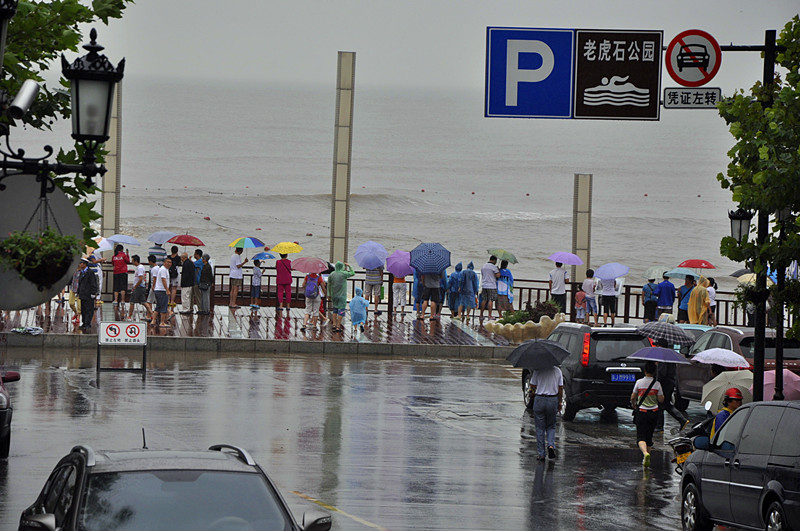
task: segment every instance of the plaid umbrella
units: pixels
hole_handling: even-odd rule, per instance
[[[571,354],[562,345],[555,341],[543,339],[532,339],[524,342],[514,349],[505,360],[512,362],[514,367],[524,367],[533,370],[541,370],[550,368],[561,364]]]
[[[677,325],[661,321],[652,321],[647,323],[638,329],[638,333],[655,341],[663,341],[667,344],[672,345],[691,345],[695,342],[694,338]]]
[[[421,243],[410,252],[410,265],[416,269],[421,274],[437,274],[443,271],[450,266],[450,252],[439,243]]]

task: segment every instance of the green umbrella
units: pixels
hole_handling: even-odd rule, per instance
[[[496,256],[499,260],[503,261],[504,260],[510,263],[514,264],[518,263],[518,261],[514,254],[506,250],[497,248],[499,249],[488,249],[487,252],[491,255]]]

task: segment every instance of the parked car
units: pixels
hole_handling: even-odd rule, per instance
[[[721,348],[733,351],[743,356],[752,366],[753,362],[754,328],[736,328],[728,326],[717,326],[703,333],[696,341],[689,351],[690,357],[702,351],[712,348]],[[693,363],[688,365],[677,365],[676,406],[680,409],[685,409],[688,404],[688,400],[701,400],[702,388],[712,377],[710,365]],[[784,338],[784,367],[800,374],[800,340]],[[767,329],[765,345],[765,370],[775,370],[775,329]]]
[[[221,531],[249,531],[265,529],[288,531],[327,531],[331,526],[330,514],[308,512],[304,514],[302,526],[298,526],[288,506],[271,479],[246,451],[234,446],[222,444],[212,446],[206,451],[174,451],[142,450],[95,452],[86,445],[75,446],[56,466],[35,502],[21,514],[19,530],[58,530],[159,529]]]
[[[561,344],[572,354],[560,365],[564,376],[564,404],[562,416],[563,420],[572,421],[579,410],[596,407],[606,410],[612,410],[617,407],[630,407],[630,397],[635,380],[643,375],[644,362],[633,361],[624,359],[641,348],[651,346],[650,340],[638,334],[637,328],[595,328],[584,324],[572,323],[560,323],[548,338]],[[527,408],[532,408],[533,401],[527,392],[531,374],[528,369],[524,369],[522,375],[523,397]]]
[[[20,380],[20,374],[17,372],[8,371],[0,375],[0,458],[6,459],[9,455],[11,439],[11,426],[13,410],[11,399],[5,386],[6,383],[16,382]]]
[[[695,450],[683,465],[681,516],[684,531],[696,531],[711,530],[715,524],[750,529],[785,530],[800,529],[800,440],[797,436],[797,427],[800,423],[800,402],[753,402],[737,408],[711,440],[706,436],[694,438]]]

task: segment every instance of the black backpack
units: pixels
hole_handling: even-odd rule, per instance
[[[178,269],[181,263],[181,261],[180,257],[174,257],[172,260],[172,264],[169,270],[169,275],[171,279],[173,279],[177,278],[179,274]]]

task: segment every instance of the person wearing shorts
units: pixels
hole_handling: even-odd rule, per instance
[[[165,257],[163,266],[158,269],[157,277],[154,282],[154,291],[156,302],[156,306],[155,311],[159,318],[159,326],[165,328],[169,326],[167,323],[169,307],[169,271],[172,261],[170,257]]]
[[[421,312],[418,313],[417,319],[422,321],[429,304],[431,309],[431,320],[439,320],[439,315],[438,311],[441,298],[440,293],[441,274],[433,273],[426,273],[421,276],[422,288],[422,303]]]
[[[230,288],[229,305],[230,308],[238,308],[237,300],[238,295],[243,283],[243,266],[249,261],[246,257],[243,261],[241,255],[243,252],[243,248],[236,248],[230,259],[229,280],[229,290]]]
[[[135,268],[134,275],[134,283],[132,289],[131,303],[128,314],[128,319],[131,320],[133,316],[134,308],[135,304],[141,304],[145,306],[148,316],[151,311],[147,302],[147,294],[145,272],[145,268],[143,264],[141,264],[139,255],[133,255],[132,262]]]
[[[582,284],[582,289],[585,294],[587,320],[587,324],[592,320],[588,317],[594,316],[594,326],[598,326],[598,322],[599,318],[597,302],[595,291],[594,269],[587,269],[586,274],[586,278]]]
[[[601,292],[602,296],[602,302],[604,326],[607,326],[607,318],[610,313],[611,319],[611,326],[614,326],[617,307],[617,303],[615,283],[614,279],[600,279]]]
[[[125,297],[128,287],[128,266],[131,262],[130,258],[124,251],[122,245],[117,244],[114,250],[115,254],[112,258],[113,272],[113,306],[119,306],[125,304]],[[124,307],[123,309],[123,318],[124,316]]]
[[[482,266],[481,271],[481,290],[480,313],[479,317],[482,321],[484,309],[488,308],[488,318],[492,320],[492,311],[495,301],[497,301],[497,280],[500,276],[499,268],[497,266],[497,256],[491,255],[487,263]]]
[[[317,297],[305,296],[305,315],[301,331],[305,331],[310,319],[311,326],[316,329],[316,324],[319,316],[322,301],[326,296],[326,284],[322,276],[316,273],[308,273],[305,278],[302,287],[303,292],[306,293],[307,284],[315,279],[317,283]]]
[[[652,361],[647,361],[644,368],[645,376],[635,382],[630,399],[631,405],[635,413],[634,420],[636,427],[637,444],[643,455],[642,463],[647,468],[650,464],[650,454],[653,444],[653,436],[658,420],[659,403],[663,403],[665,398],[662,387],[658,381],[654,381],[656,370],[656,364]]]
[[[365,280],[363,297],[369,301],[374,302],[374,312],[376,316],[382,315],[378,309],[378,305],[380,301],[380,289],[382,284],[383,272],[383,266],[376,269],[367,269],[365,272]]]

